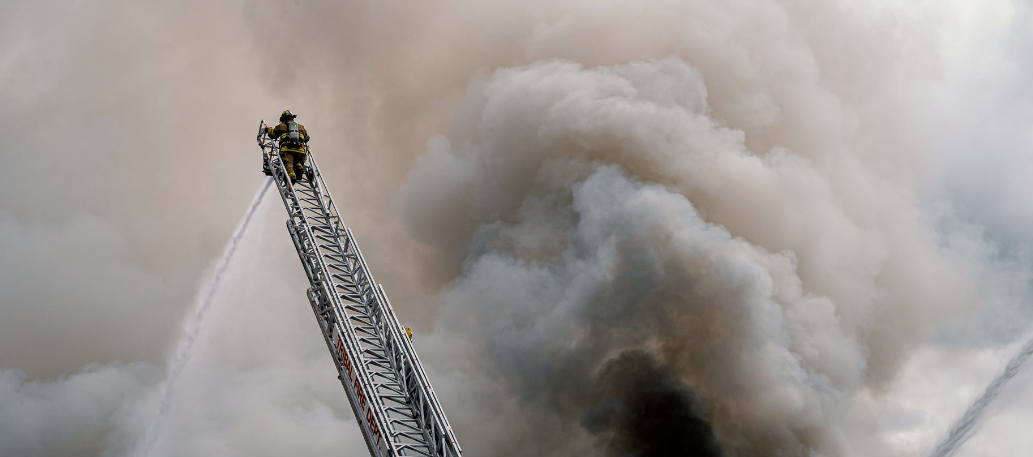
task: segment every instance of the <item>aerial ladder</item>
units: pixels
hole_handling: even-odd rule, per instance
[[[263,170],[275,183],[288,214],[287,226],[310,284],[307,296],[371,455],[377,457],[413,456],[460,457],[461,449],[411,342],[411,332],[400,324],[381,285],[375,283],[350,229],[345,226],[312,154],[309,152],[304,175],[293,185],[280,157],[278,141],[268,136],[266,123],[261,121],[257,140],[262,152]]]

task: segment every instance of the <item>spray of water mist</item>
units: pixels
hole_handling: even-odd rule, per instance
[[[194,343],[201,330],[205,317],[219,288],[222,277],[227,270],[242,239],[256,211],[272,182],[271,179],[265,182],[257,192],[248,209],[229,242],[209,282],[200,290],[193,315],[186,326],[185,332],[178,345],[165,382],[161,388],[159,410],[148,427],[137,453],[138,457],[149,455],[156,441],[159,428],[170,407],[178,379],[190,360]]]
[[[1002,373],[997,376],[986,388],[983,393],[965,412],[950,430],[946,438],[935,448],[929,457],[951,457],[974,433],[982,423],[987,409],[994,401],[1008,382],[1018,374],[1033,353],[1033,339],[1030,339],[1023,347],[1008,363]]]

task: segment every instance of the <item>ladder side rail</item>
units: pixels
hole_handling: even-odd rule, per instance
[[[381,449],[375,447],[370,437],[361,423],[361,415],[356,403],[350,398],[352,397],[349,386],[350,379],[344,375],[347,371],[343,365],[343,360],[338,356],[333,339],[334,324],[341,320],[332,304],[326,297],[325,284],[317,280],[316,267],[301,235],[299,235],[299,229],[291,220],[287,220],[287,226],[311,285],[306,292],[308,298],[325,343],[331,355],[338,372],[338,378],[344,388],[349,398],[349,404],[363,433],[361,433],[371,456],[385,456]]]
[[[396,352],[391,358],[393,368],[400,381],[408,379],[408,371],[416,375],[415,389],[408,389],[412,407],[430,411],[433,415],[420,417],[419,423],[427,443],[434,448],[433,455],[460,455],[461,451],[454,433],[432,388],[428,378],[408,338],[401,338],[401,325],[388,302],[381,286],[375,282],[359,246],[355,241],[353,232],[346,225],[343,232],[356,256],[364,278],[356,278],[367,284],[360,284],[360,288],[373,291],[374,298],[371,302],[371,317],[376,317],[381,339],[385,348],[390,348]],[[325,207],[328,219],[340,220],[340,215],[324,181],[314,158],[310,156],[309,159],[319,183],[320,191],[328,196]],[[437,437],[441,437],[453,446],[439,446]],[[400,348],[402,353],[396,353]]]
[[[296,232],[300,239],[304,252],[299,251],[299,256],[308,256],[318,267],[309,278],[311,284],[325,289],[329,275],[328,271],[309,228],[301,203],[289,185],[289,178],[278,152],[278,146],[272,141],[266,141],[262,146],[265,158],[269,163],[279,191],[293,223],[300,227]],[[362,359],[363,355],[347,320],[341,314],[340,310],[343,306],[335,293],[329,293],[330,304],[337,322],[332,326],[338,330],[339,337],[347,352],[347,356],[353,354],[361,362],[352,364],[357,376],[358,385],[349,385],[342,379],[354,411],[363,403],[362,399],[377,399]],[[376,424],[376,431],[385,430],[386,422],[382,405],[372,403],[367,411],[367,416],[357,413],[356,417],[368,445],[377,436],[386,449],[376,449],[371,446],[371,454],[378,457],[398,455],[394,445],[380,433],[374,433],[371,425]],[[336,361],[341,355],[331,345],[331,351]],[[347,370],[342,371],[345,367],[339,364],[339,372],[343,377]],[[354,391],[356,386],[362,393],[361,397]],[[309,246],[313,251],[311,255],[307,253]]]
[[[394,370],[382,370],[383,365],[392,362],[387,358],[376,353],[377,349],[364,349],[362,345],[358,344],[363,357],[360,362],[366,370],[366,382],[373,386],[374,395],[368,397],[381,412],[389,412],[397,410],[389,407],[384,403],[384,398],[397,398],[399,394],[404,392],[404,387],[398,380]],[[392,419],[389,414],[383,417],[386,425],[379,428],[388,432],[393,437],[411,437],[405,433],[395,428],[395,424],[412,427],[403,420],[399,419]],[[402,446],[419,451],[413,446],[431,447],[424,441],[419,440],[415,443],[402,443],[397,439],[393,439],[392,444],[401,448]],[[364,292],[360,297],[363,309],[368,312],[371,298],[370,294]],[[364,337],[360,339],[371,344],[370,338],[375,336],[377,340],[381,339],[380,334],[363,331]],[[348,321],[349,334],[354,335],[358,333],[355,328],[351,328],[354,324],[349,317],[356,317],[350,315],[339,318]],[[334,290],[335,297],[340,292],[336,290],[337,282],[327,283],[327,288]],[[360,315],[372,321],[364,312],[356,315]],[[384,389],[389,390],[387,394],[381,392],[377,389]],[[340,249],[340,243],[337,241],[335,249]],[[345,264],[346,269],[355,270]],[[358,343],[358,337],[354,342]],[[397,384],[397,388],[391,387]],[[402,400],[403,405],[406,400]]]
[[[424,416],[420,422],[427,442],[439,448],[442,452],[434,455],[457,455],[461,453],[457,444],[455,449],[448,449],[448,453],[436,445],[435,435],[444,437],[453,444],[458,443],[447,420],[428,379],[407,337],[403,340],[401,336],[401,326],[383,291],[382,286],[378,285],[374,288],[376,295],[376,311],[382,317],[381,330],[388,341],[396,348],[400,346],[407,349],[404,358],[395,359],[402,364],[396,368],[402,378],[403,366],[416,375],[418,381],[410,396],[414,401],[419,400],[421,407],[426,406],[435,414],[431,416]],[[347,236],[352,239],[351,244],[368,280],[373,285],[372,275],[358,245],[354,240],[354,234],[349,228],[345,228]]]
[[[310,166],[316,179],[312,181],[312,186],[315,192],[323,198],[321,202],[321,209],[324,213],[327,219],[328,226],[332,227],[334,237],[340,239],[344,228],[343,221],[330,194],[314,157],[310,154],[309,161]],[[348,246],[344,246],[344,251],[348,251]]]
[[[382,325],[389,329],[388,336],[397,336],[397,327],[401,327],[393,313],[385,313],[375,282],[350,229],[343,225],[343,234],[344,244],[349,246],[356,256],[362,277],[357,278],[360,287],[370,293],[369,302],[372,307],[371,317],[376,317],[384,324],[394,324],[394,326],[388,325]],[[313,156],[309,158],[319,182],[319,192],[326,196],[321,201],[323,210],[328,223],[341,221],[340,214],[321,175],[318,171],[318,166]],[[388,341],[382,341],[383,346],[387,347]],[[379,336],[384,340],[384,333]],[[333,224],[337,230],[337,224]]]
[[[371,451],[376,448],[374,455],[397,455],[394,445],[382,432],[388,430],[383,407],[373,387],[372,377],[364,365],[364,355],[350,320],[342,311],[343,307],[338,296],[334,293],[328,269],[308,222],[307,217],[303,216],[302,222],[297,228],[297,232],[303,240],[303,248],[315,267],[316,277],[309,278],[311,283],[319,286],[324,296],[328,297],[334,318],[331,326],[343,347],[330,346],[342,383],[349,395],[349,399]],[[376,441],[376,446],[369,445]]]
[[[337,332],[337,336],[344,348],[331,346],[344,386],[349,393],[353,409],[357,411],[356,417],[368,440],[377,442],[380,453],[374,455],[397,455],[395,444],[383,434],[390,430],[383,406],[375,389],[373,380],[366,365],[366,356],[357,338],[352,322],[344,312],[325,261],[320,252],[307,218],[302,211],[302,221],[299,228],[299,233],[309,244],[305,247],[312,250],[310,255],[317,266],[318,277],[310,279],[314,286],[318,283],[329,300],[335,318],[332,326]],[[354,371],[354,380],[350,379]]]
[[[362,264],[356,260],[352,266],[346,262],[350,284],[359,294],[370,325],[374,330],[372,334],[364,332],[366,336],[362,339],[375,346],[371,351],[380,351],[384,354],[375,358],[366,358],[366,363],[384,383],[379,383],[378,387],[388,392],[384,393],[378,392],[380,403],[388,412],[403,416],[397,406],[387,407],[383,400],[388,399],[400,404],[410,404],[405,407],[411,410],[411,399],[405,393],[405,385],[396,368],[392,351],[384,339],[378,322],[383,320],[377,313],[375,300],[376,296],[362,268]],[[346,258],[348,254],[346,246],[350,245],[345,238],[339,236],[345,227],[341,226],[340,217],[334,217],[326,202],[333,202],[333,196],[313,185],[314,198],[319,204],[321,216],[325,221],[325,225],[333,225],[335,237],[335,248],[341,252],[341,256]],[[394,436],[403,436],[412,440],[411,434],[394,426],[399,425],[408,429],[414,426],[409,421],[415,422],[416,427],[422,426],[411,417],[393,419],[388,414],[387,429]],[[414,444],[403,444],[396,438],[396,444],[414,449],[413,446],[432,447],[425,438]],[[316,163],[313,167],[313,175],[320,176]],[[374,336],[377,341],[373,343]],[[403,399],[399,400],[400,394]]]
[[[353,238],[346,235],[351,232],[344,224],[336,205],[324,181],[314,157],[309,156],[310,164],[318,181],[312,185],[321,196],[321,208],[327,220],[327,225],[333,226],[334,236],[341,248],[341,252],[346,258],[349,251],[355,251],[357,247]],[[357,272],[353,267],[349,272],[352,277],[352,281],[360,292],[364,295],[368,294],[372,288],[372,280],[366,273],[368,269],[361,259],[357,263],[360,267]],[[364,305],[368,307],[372,296],[364,297]]]
[[[395,425],[411,428],[420,425],[409,415],[393,418],[391,414],[401,414],[396,407],[389,408],[385,403],[386,399],[401,404],[411,403],[406,395],[403,400],[398,400],[399,394],[404,394],[404,387],[399,381],[396,371],[392,369],[385,369],[383,365],[390,365],[391,361],[386,354],[379,354],[383,349],[382,334],[376,331],[376,315],[369,316],[370,304],[373,297],[367,287],[360,295],[363,312],[349,317],[362,318],[370,322],[371,331],[363,330],[363,337],[355,339],[366,345],[360,345],[360,350],[363,356],[360,361],[367,370],[366,381],[372,383],[375,395],[370,397],[380,410],[386,413],[383,417],[387,427],[380,427],[380,430],[385,430],[393,436],[392,444],[400,449],[408,449],[424,454],[418,447],[431,448],[426,440],[413,440],[411,435],[402,430],[398,430]],[[341,265],[347,270],[358,275],[359,288],[362,288],[362,276],[356,260],[356,265]],[[334,248],[346,255],[339,238],[334,243]],[[358,334],[351,319],[347,319],[352,334]],[[402,437],[415,443],[402,443]],[[316,196],[314,200],[320,200],[321,196]],[[367,324],[362,322],[364,329]],[[384,388],[387,392],[380,392]],[[410,420],[416,424],[409,424]]]
[[[301,214],[301,204],[291,189],[289,182],[289,177],[281,159],[279,152],[279,146],[274,141],[269,140],[263,148],[265,155],[265,159],[267,160],[279,193],[288,212],[289,218],[299,224],[303,218],[303,214]],[[264,147],[268,145],[268,150]]]
[[[440,429],[435,431],[437,435],[446,441],[443,451],[440,455],[460,457],[462,450],[440,403],[418,356],[409,338],[401,338],[400,329],[395,329],[399,334],[396,340],[401,342],[401,352],[405,358],[403,363],[407,362],[412,365],[407,367],[415,378],[416,386],[423,387],[418,389],[422,401],[428,405]],[[385,307],[391,315],[395,315],[389,300],[381,285],[379,291]]]
[[[319,208],[327,225],[333,227],[336,242],[342,255],[347,256],[346,245],[350,246],[357,252],[357,246],[352,237],[347,237],[348,242],[342,242],[340,230],[344,229],[344,233],[351,233],[346,227],[342,227],[341,219],[332,198],[327,188],[314,158],[310,155],[309,160],[314,174],[318,179],[319,184],[313,183],[315,198],[319,203]],[[369,273],[368,268],[360,255],[357,263],[361,266],[361,271],[365,277],[358,277],[354,280],[358,290],[363,291],[364,288],[371,291],[373,285]],[[364,298],[364,304],[367,308],[369,316],[374,319],[379,319],[375,292]],[[381,332],[377,336],[382,347],[386,347],[386,342]],[[359,275],[353,269],[351,273],[353,277]]]
[[[392,319],[382,311],[377,295],[377,289],[374,285],[367,265],[357,250],[357,246],[349,229],[343,225],[335,204],[326,187],[314,158],[310,157],[315,176],[319,176],[319,182],[323,186],[313,186],[318,194],[322,211],[328,225],[332,225],[339,240],[343,239],[342,253],[346,254],[347,250],[344,246],[348,246],[357,252],[357,264],[360,268],[359,272],[352,271],[358,291],[363,291],[365,305],[370,316],[370,322],[379,330],[375,333],[385,353],[385,357],[390,364],[399,389],[406,390],[406,376],[399,364],[397,338],[385,338],[385,327],[390,328],[392,320],[397,324],[397,319]],[[417,421],[417,425],[424,429],[423,421]],[[433,440],[425,439],[427,443],[432,445]],[[410,409],[415,406],[410,398]]]
[[[279,152],[279,144],[260,128],[265,125],[263,120],[260,126],[259,137],[259,144],[263,151],[264,158],[267,162],[269,171],[271,171],[278,190],[288,212],[289,217],[297,223],[307,223],[304,213],[302,203],[294,192],[290,182],[289,175],[286,169]]]
[[[361,380],[360,375],[356,374],[356,378],[352,381],[349,369],[358,371],[357,363],[348,358],[348,353],[356,353],[356,343],[346,330],[340,330],[345,320],[341,318],[339,311],[330,304],[326,304],[333,316],[326,320],[326,325],[321,323],[324,338],[338,371],[338,378],[345,390],[350,393],[356,389],[355,382],[359,382],[364,386],[368,386],[368,381]],[[375,420],[376,412],[371,415],[361,410],[366,408],[360,400],[349,398],[349,403],[359,425],[368,448],[372,456],[394,456],[398,455],[394,445],[382,434],[378,434],[369,429],[369,420]],[[324,287],[315,294],[322,302],[312,303],[314,312],[321,321],[317,307],[321,307],[328,296]],[[335,335],[345,347],[343,352],[336,346]],[[367,411],[377,411],[376,405],[369,405]],[[373,436],[377,436],[377,445],[372,442]]]
[[[307,293],[326,343],[332,355],[371,454],[380,456],[369,441],[375,432],[368,427],[376,424],[376,430],[389,433],[393,439],[384,439],[384,434],[376,433],[388,446],[391,455],[407,455],[409,450],[421,455],[449,457],[461,455],[461,450],[423,367],[409,339],[403,336],[402,328],[382,286],[376,283],[351,231],[344,223],[314,158],[309,154],[312,175],[308,186],[291,187],[275,141],[260,131],[258,139],[266,163],[273,176],[290,217],[288,228],[311,285]],[[401,406],[387,407],[384,401],[397,403],[412,413],[412,417],[391,418],[393,414],[405,414]],[[344,379],[350,368],[355,371],[356,377],[352,384]],[[343,305],[341,293],[361,308]],[[327,259],[333,261],[335,269],[344,273],[331,273]],[[395,423],[413,431],[395,430]],[[364,418],[359,405],[369,406]],[[313,224],[319,228],[319,238],[313,232]],[[412,436],[418,430],[423,439]],[[413,442],[401,442],[402,437]]]
[[[401,326],[394,313],[383,306],[386,301],[382,286],[374,282],[371,273],[358,245],[354,240],[354,233],[346,227],[346,236],[354,241],[350,242],[354,249],[355,254],[366,278],[374,297],[372,301],[376,306],[374,310],[378,317],[378,325],[382,335],[385,335],[385,344],[390,346],[393,351],[392,364],[402,379],[408,378],[404,370],[405,362],[400,358],[401,354],[398,350],[401,339]]]
[[[426,409],[425,405],[426,397],[417,384],[417,389],[411,389],[412,369],[411,362],[405,359],[403,354],[399,352],[401,336],[401,326],[393,312],[382,305],[386,300],[381,284],[373,284],[372,275],[358,245],[353,240],[352,244],[355,249],[355,254],[363,268],[366,278],[375,294],[376,312],[380,318],[378,322],[380,332],[384,335],[392,350],[392,364],[402,381],[406,382],[405,388],[414,408],[416,413]],[[427,442],[432,445],[436,442],[431,436],[436,425],[424,415],[419,415],[419,424]],[[350,229],[346,228],[347,237],[354,239],[354,234]]]

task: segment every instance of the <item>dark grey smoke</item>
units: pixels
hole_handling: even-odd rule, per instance
[[[985,389],[982,395],[968,408],[951,429],[946,438],[936,446],[930,457],[952,457],[958,449],[968,441],[983,423],[988,406],[991,406],[1002,390],[1022,369],[1033,353],[1033,339],[1030,339],[1022,348],[1009,362],[1004,369]]]
[[[449,137],[435,137],[405,186],[405,210],[416,237],[441,250],[440,269],[457,271],[442,296],[440,322],[447,331],[466,336],[476,375],[467,392],[484,393],[477,399],[516,398],[503,431],[525,445],[495,452],[507,456],[567,455],[623,448],[634,440],[612,428],[594,435],[580,422],[595,401],[586,391],[613,356],[629,350],[645,350],[707,400],[707,414],[725,452],[733,456],[891,455],[871,416],[856,399],[879,391],[946,310],[966,307],[981,290],[982,265],[967,252],[942,249],[904,190],[879,167],[865,164],[872,152],[818,128],[804,130],[810,140],[788,147],[751,148],[751,129],[739,130],[715,115],[728,100],[710,90],[716,83],[697,62],[670,56],[601,67],[556,59],[501,69],[471,84],[461,127]],[[814,119],[832,120],[840,111],[792,98],[783,103],[813,110]],[[476,439],[498,432],[471,421],[465,426]],[[801,138],[790,135],[776,141],[790,143]],[[853,121],[839,117],[843,129]]]
[[[507,433],[525,443],[521,448],[499,450],[495,455],[513,456],[591,454],[601,449],[612,455],[651,455],[664,449],[718,452],[708,444],[712,427],[728,455],[842,455],[835,410],[845,388],[828,383],[831,376],[856,376],[857,346],[824,314],[828,301],[804,295],[791,280],[791,257],[766,252],[730,235],[725,229],[703,221],[687,199],[667,188],[630,179],[618,166],[599,166],[557,159],[544,167],[542,174],[558,180],[532,187],[515,222],[486,225],[475,237],[464,273],[444,296],[447,309],[442,321],[483,342],[483,355],[492,366],[480,380],[503,386],[495,395],[519,399],[529,407],[517,417],[505,419]],[[681,383],[689,383],[707,402],[706,416]],[[655,364],[615,355],[654,353]],[[662,416],[655,405],[665,402],[680,410]],[[807,313],[807,319],[790,326],[784,324],[798,313]],[[690,432],[687,442],[664,439]],[[635,423],[649,417],[668,424]],[[803,349],[820,351],[797,355]],[[809,340],[807,348],[795,346]]]
[[[678,379],[675,372],[668,367],[659,365],[655,358],[643,351],[630,350],[607,362],[600,373],[595,387],[598,403],[587,410],[581,421],[588,431],[603,438],[608,455],[632,457],[720,457],[724,454],[706,414],[703,402],[697,393]]]

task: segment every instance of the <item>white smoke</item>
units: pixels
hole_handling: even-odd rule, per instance
[[[103,365],[92,364],[69,376],[51,380],[27,380],[24,374],[14,370],[0,369],[0,456],[77,456],[86,455],[109,456],[128,455],[144,428],[133,425],[133,420],[144,419],[137,409],[160,378],[159,370],[154,365],[143,363],[115,363]]]

